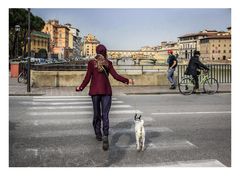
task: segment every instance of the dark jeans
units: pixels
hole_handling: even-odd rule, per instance
[[[94,112],[93,119],[93,125],[96,136],[102,136],[101,127],[101,120],[103,123],[103,134],[104,136],[108,136],[109,132],[109,117],[108,117],[111,106],[112,97],[108,95],[94,95],[93,97],[92,95],[93,108]]]
[[[194,90],[195,89],[199,89],[199,84],[198,75],[194,75],[192,76],[195,82]]]

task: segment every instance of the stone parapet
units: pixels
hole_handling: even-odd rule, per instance
[[[39,71],[31,70],[31,85],[34,87],[58,87],[75,86],[79,85],[83,80],[85,76],[86,72],[87,71]],[[127,78],[131,78],[135,80],[135,85],[138,86],[138,85],[145,86],[158,86],[169,85],[167,78],[166,73],[160,72],[154,72],[156,73],[131,74],[126,73],[121,75]],[[112,86],[124,86],[124,84],[115,80],[112,76],[109,76],[110,81]]]

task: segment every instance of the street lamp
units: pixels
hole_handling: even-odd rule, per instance
[[[15,54],[15,58],[18,58],[18,33],[20,30],[20,25],[15,25],[15,30],[17,38],[16,39],[16,43]]]
[[[30,92],[31,91],[30,86],[30,62],[31,52],[30,54],[31,50],[31,43],[30,28],[30,8],[28,8],[28,55],[27,70],[27,92]]]

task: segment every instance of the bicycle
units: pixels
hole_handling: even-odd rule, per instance
[[[17,79],[18,83],[25,83],[26,85],[27,81],[27,73],[26,69],[22,69],[24,70],[19,74]]]
[[[209,78],[208,71],[203,71],[198,77],[202,76],[202,79],[200,80],[200,84],[203,85],[203,90],[204,92],[209,94],[213,94],[217,92],[219,88],[219,84],[217,80],[217,79],[210,77]],[[194,92],[195,82],[192,76],[188,76],[183,78],[178,85],[179,91],[181,94],[186,95],[190,95]]]

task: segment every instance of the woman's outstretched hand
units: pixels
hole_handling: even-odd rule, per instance
[[[134,80],[133,79],[129,79],[129,86],[130,84],[134,85]]]
[[[78,91],[80,91],[80,87],[78,85],[75,90]]]

